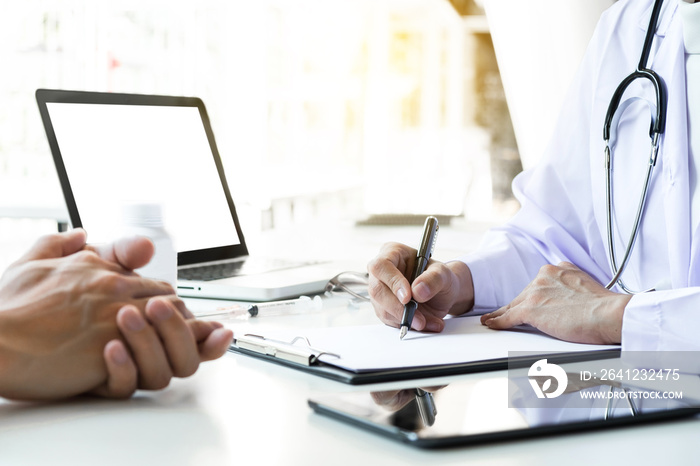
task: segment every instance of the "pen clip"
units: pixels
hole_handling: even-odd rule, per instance
[[[428,259],[429,261],[432,257],[435,247],[437,240],[437,239],[439,232],[439,225],[436,225],[435,228],[429,252],[428,253]]]
[[[439,232],[439,226],[437,218],[432,216],[426,218],[423,230],[423,235],[417,251],[417,257],[423,257],[428,261],[432,255],[436,241],[438,230]]]

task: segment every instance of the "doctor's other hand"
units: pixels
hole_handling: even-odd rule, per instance
[[[567,341],[592,344],[619,344],[621,340],[622,318],[624,310],[632,296],[610,291],[576,266],[567,262],[563,262],[558,265],[544,265],[534,280],[509,304],[489,314],[484,314],[481,318],[482,323],[492,329],[507,329],[523,324],[528,324],[551,336]]]
[[[413,272],[417,250],[400,243],[388,243],[383,245],[378,255],[368,264],[369,280],[369,295],[376,314],[387,325],[398,327],[400,323],[404,305],[412,298],[419,304],[412,323],[412,329],[439,332],[444,328],[444,317],[448,314],[461,314],[473,308],[473,285],[469,269],[463,262],[457,261],[443,263],[431,260],[425,271],[410,284],[408,278]]]
[[[127,397],[137,388],[163,388],[173,376],[195,371],[197,361],[215,358],[230,336],[215,328],[204,328],[201,323],[183,320],[189,313],[168,284],[140,277],[130,269],[149,260],[154,250],[150,241],[142,238],[118,242],[108,251],[99,252],[85,245],[86,233],[78,229],[67,233],[45,236],[20,259],[9,267],[0,280],[0,396],[17,399],[57,399],[88,392],[113,397]],[[134,260],[130,267],[124,267],[120,260]],[[134,316],[146,325],[134,325]],[[170,294],[162,298],[151,298]]]

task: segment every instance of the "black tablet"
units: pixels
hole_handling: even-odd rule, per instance
[[[311,408],[316,412],[413,446],[425,448],[477,445],[491,442],[546,435],[555,435],[587,430],[618,427],[692,416],[700,413],[700,403],[681,394],[663,395],[663,390],[630,387],[616,381],[587,380],[582,383],[570,384],[551,407],[543,407],[528,376],[517,379],[501,377],[463,379],[443,386],[426,386],[370,392],[357,392],[320,396],[308,401]]]

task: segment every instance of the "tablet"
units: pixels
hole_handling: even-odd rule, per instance
[[[307,402],[315,412],[416,447],[427,448],[479,445],[489,442],[623,426],[693,416],[700,413],[700,404],[697,399],[662,397],[658,389],[630,388],[618,383],[590,383],[572,387],[557,398],[555,407],[540,407],[528,378],[491,377],[493,378],[463,379],[446,385],[413,387],[394,390],[332,394],[311,399]]]

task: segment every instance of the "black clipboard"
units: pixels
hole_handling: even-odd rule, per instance
[[[233,343],[229,346],[229,351],[261,359],[276,364],[347,384],[358,385],[388,382],[502,370],[510,368],[526,367],[543,357],[542,353],[514,358],[503,358],[452,364],[444,364],[375,370],[351,371],[320,359],[322,355],[335,356],[330,352],[310,346],[305,338],[300,336],[290,341],[276,340],[253,334],[245,334],[238,336],[234,334]],[[620,354],[620,348],[578,352],[558,353],[547,353],[546,358],[553,363],[569,363],[596,359],[617,358]]]

